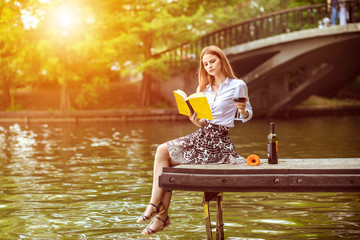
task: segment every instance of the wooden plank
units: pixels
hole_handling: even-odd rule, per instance
[[[159,179],[159,183],[160,187],[166,190],[182,190],[212,192],[360,192],[360,159],[286,159],[275,165],[263,164],[255,167],[244,164],[230,165],[226,164],[220,165],[183,165],[173,168],[165,168]]]
[[[216,229],[216,239],[223,240],[224,238],[224,234],[223,211],[223,194],[222,192],[217,195],[217,219],[216,224],[217,222]]]
[[[305,169],[309,170],[314,169],[333,169],[331,170],[349,169],[360,170],[360,158],[314,158],[310,159],[279,159],[279,164],[268,164],[266,159],[261,159],[261,164],[258,166],[249,166],[245,163],[239,164],[184,164],[176,166],[177,167],[164,168],[164,171],[175,172],[183,172],[192,171],[198,173],[209,170],[212,171],[216,170],[225,171],[244,170],[248,171],[249,170],[253,171],[258,170],[262,171],[267,170],[281,171],[286,170],[301,170]]]
[[[311,174],[283,175],[265,174],[267,175],[253,174],[229,175],[221,175],[203,174],[199,175],[191,174],[173,174],[163,173],[160,178],[160,187],[166,190],[180,190],[199,191],[216,192],[220,191],[227,192],[259,192],[263,191],[296,192],[313,191],[318,192],[331,191],[356,192],[360,191],[360,174],[355,175],[351,174],[345,174],[331,175],[325,174],[317,175]]]
[[[211,200],[206,200],[206,193],[204,193],[203,207],[204,209],[204,219],[206,232],[207,236],[207,240],[212,240],[212,236],[211,219],[210,213],[209,202]]]
[[[227,175],[238,174],[294,174],[306,173],[309,174],[313,173],[314,174],[323,173],[352,174],[350,173],[358,174],[360,173],[360,169],[260,169],[262,168],[254,169],[224,169],[219,164],[219,169],[206,169],[208,168],[200,169],[196,167],[198,166],[192,165],[195,167],[193,168],[169,167],[164,167],[163,171],[167,173],[175,173],[198,174],[223,174]],[[233,167],[233,165],[230,166]]]

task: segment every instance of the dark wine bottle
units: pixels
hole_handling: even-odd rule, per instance
[[[271,164],[277,164],[278,162],[278,138],[276,134],[275,133],[275,126],[273,122],[271,122],[270,125],[270,133],[267,138],[267,145],[268,163]]]

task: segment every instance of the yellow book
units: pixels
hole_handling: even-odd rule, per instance
[[[179,113],[184,115],[189,116],[189,112],[195,112],[198,114],[198,118],[202,118],[206,119],[213,120],[213,118],[211,110],[209,104],[205,95],[201,92],[192,94],[189,96],[185,95],[187,94],[181,90],[177,90],[173,92],[174,94],[177,105],[179,112]]]

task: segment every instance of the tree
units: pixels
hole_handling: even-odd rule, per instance
[[[101,41],[94,29],[103,22],[94,18],[95,9],[87,5],[85,1],[59,1],[47,7],[46,13],[38,27],[38,40],[37,49],[41,57],[42,67],[41,72],[46,72],[46,77],[52,81],[57,82],[60,86],[60,110],[67,111],[71,108],[69,86],[81,86],[81,91],[75,100],[80,109],[97,102],[97,93],[96,89],[100,86],[107,86],[108,82],[106,73],[110,67],[109,55],[116,51],[108,48],[106,41]]]
[[[22,70],[25,40],[23,40],[24,32],[25,31],[20,17],[20,10],[21,12],[20,4],[15,1],[7,1],[6,3],[2,1],[0,4],[0,71],[0,85],[2,92],[0,99],[0,109],[3,110],[9,108],[12,103],[11,89],[20,84],[20,78],[23,72]]]
[[[219,9],[226,9],[238,2],[233,0],[221,1],[182,0],[183,1],[153,0],[123,1],[120,3],[112,1],[108,1],[101,6],[111,7],[111,14],[117,18],[116,22],[120,24],[124,28],[116,28],[118,34],[114,41],[122,42],[124,47],[117,48],[121,55],[127,57],[126,61],[132,62],[134,66],[138,66],[138,70],[142,72],[141,105],[146,106],[150,104],[151,88],[152,81],[165,79],[169,77],[169,73],[164,63],[166,59],[162,58],[154,58],[154,54],[162,51],[186,41],[192,40],[212,29],[216,28],[216,23],[210,27],[209,21],[216,18],[211,10],[217,9],[219,14]],[[230,19],[223,18],[220,24]]]
[[[42,79],[46,79],[61,86],[61,110],[70,110],[69,86],[79,86],[81,90],[75,101],[79,108],[85,108],[97,101],[97,89],[108,85],[110,68],[115,64],[120,67],[120,71],[123,75],[136,69],[142,76],[141,106],[148,106],[151,102],[150,93],[152,82],[165,80],[170,78],[165,56],[156,57],[158,53],[186,42],[194,40],[205,34],[217,29],[269,12],[279,10],[278,1],[225,0],[220,1],[186,0],[108,0],[101,1],[93,0],[54,0],[46,2],[38,0],[9,0],[0,2],[0,29],[1,33],[0,38],[1,71],[0,84],[2,88],[2,109],[7,108],[11,103],[11,89],[31,81],[35,83]],[[281,0],[281,7],[289,6],[290,0]],[[24,23],[27,16],[28,26]],[[301,0],[297,0],[295,4],[300,4]],[[26,76],[26,80],[21,76]]]

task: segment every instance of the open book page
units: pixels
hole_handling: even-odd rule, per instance
[[[190,95],[188,99],[195,112],[198,114],[198,118],[202,118],[206,119],[213,120],[212,113],[209,104],[205,95],[201,92],[197,93]]]
[[[175,92],[174,90],[174,94],[178,109],[179,113],[184,115],[189,116],[189,111],[190,111],[188,106],[186,102],[187,98],[187,94],[180,90],[176,90]]]
[[[196,93],[193,94],[188,97],[187,96],[184,92],[180,90],[175,90],[174,93],[178,108],[180,114],[186,115],[189,116],[189,112],[191,107],[192,107],[194,111],[198,114],[198,118],[203,118],[211,120],[213,119],[210,107],[206,97],[202,92]]]

